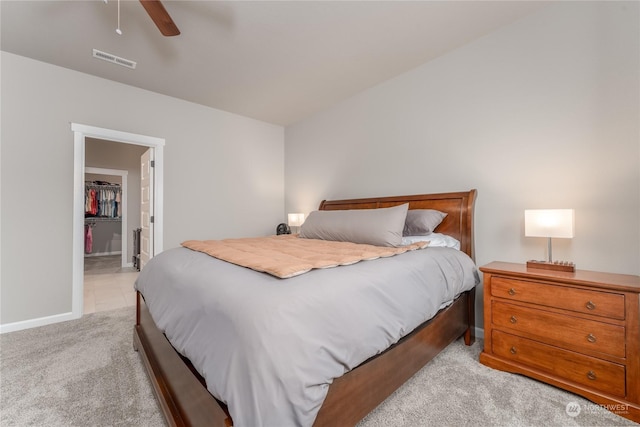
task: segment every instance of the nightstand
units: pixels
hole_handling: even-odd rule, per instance
[[[481,363],[492,368],[525,375],[580,395],[624,417],[640,423],[640,276],[585,271],[565,272],[527,268],[524,264],[494,262],[480,268],[484,275],[484,325],[485,337],[484,350],[479,357]]]

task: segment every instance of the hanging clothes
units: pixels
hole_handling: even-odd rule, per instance
[[[118,184],[103,184],[88,182],[85,185],[85,217],[121,218],[120,206],[122,189]]]
[[[92,253],[92,246],[93,242],[92,231],[92,226],[90,225],[86,225],[85,228],[85,253],[88,254]]]

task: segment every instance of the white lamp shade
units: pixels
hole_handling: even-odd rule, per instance
[[[302,213],[289,213],[288,216],[288,225],[291,226],[295,227],[299,227],[303,224],[304,220],[304,214]]]
[[[537,209],[535,210],[525,210],[525,236],[530,237],[569,238],[573,238],[575,233],[574,226],[574,209]]]

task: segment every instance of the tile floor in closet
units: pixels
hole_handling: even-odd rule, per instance
[[[135,292],[133,286],[139,272],[133,268],[121,268],[121,255],[115,255],[111,256],[85,257],[84,282],[84,314],[120,308],[135,305]]]

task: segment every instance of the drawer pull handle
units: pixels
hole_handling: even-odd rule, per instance
[[[593,310],[597,307],[596,306],[592,301],[588,301],[586,304],[586,308],[589,310]]]
[[[517,323],[517,319],[513,314],[510,318],[510,322],[513,324]]]
[[[597,377],[594,371],[589,371],[587,374],[587,378],[591,380],[596,380],[597,378]]]
[[[514,288],[510,288],[508,292],[508,294],[512,296],[516,294],[516,292]]]
[[[595,343],[597,340],[595,336],[591,333],[587,335],[586,339],[591,343]]]
[[[510,349],[510,353],[512,354],[516,354],[517,352],[516,348],[512,346]]]

